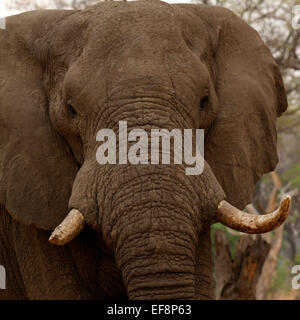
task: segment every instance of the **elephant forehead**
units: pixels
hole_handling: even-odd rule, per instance
[[[182,89],[188,96],[192,96],[208,83],[208,74],[201,61],[202,51],[209,57],[208,35],[206,29],[201,20],[197,16],[188,13],[185,9],[158,2],[124,2],[102,3],[90,10],[86,10],[71,17],[67,25],[76,25],[72,21],[81,21],[80,25],[86,27],[81,38],[79,34],[80,28],[72,40],[73,45],[76,37],[81,44],[82,51],[74,59],[70,59],[69,69],[65,77],[64,86],[67,92],[72,96],[78,96],[79,91],[83,101],[88,101],[92,91],[98,93],[92,95],[97,101],[96,105],[102,102],[98,99],[104,99],[105,95],[110,94],[110,88],[120,87],[138,82],[138,86],[147,85],[157,85],[158,91],[164,88],[172,88],[173,84]],[[59,40],[60,45],[54,46],[59,50],[66,50]],[[56,52],[53,56],[60,57],[65,56]],[[129,90],[125,93],[129,96]]]
[[[176,13],[173,7],[167,3],[153,2],[134,1],[126,4],[121,2],[117,3],[112,3],[95,7],[91,16],[91,23],[95,22],[96,25],[115,26],[119,32],[125,31],[129,31],[133,29],[145,30],[146,29],[158,30],[164,25],[166,29],[166,24],[174,22],[176,18]],[[105,28],[100,31],[105,32]]]
[[[87,32],[87,43],[91,50],[101,48],[101,52],[106,52],[110,53],[115,48],[132,47],[135,51],[139,50],[139,46],[145,49],[150,50],[154,46],[166,49],[174,50],[183,44],[182,40],[185,40],[186,33],[192,36],[196,34],[205,40],[207,37],[207,31],[199,17],[188,13],[185,9],[157,1],[152,2],[136,1],[138,2],[116,3],[110,3],[97,6],[89,17]]]
[[[166,57],[173,55],[172,60],[174,60],[174,55],[181,56],[180,60],[189,60],[192,49],[198,57],[208,56],[209,38],[207,30],[200,18],[180,7],[160,2],[149,2],[140,1],[136,2],[114,2],[102,3],[89,9],[78,12],[67,18],[55,31],[55,37],[51,39],[50,51],[56,59],[63,60],[63,64],[70,65],[74,62],[83,62],[89,66],[96,66],[115,64],[119,61],[128,60],[128,66],[132,60],[134,65],[139,62],[144,66],[144,59],[151,64],[162,65]]]
[[[110,10],[99,15],[99,17],[92,19],[89,24],[88,41],[88,46],[92,49],[101,47],[103,53],[116,47],[137,46],[137,44],[144,48],[149,48],[154,44],[164,46],[176,42],[180,39],[180,29],[176,23],[173,10],[141,10],[139,7],[134,10],[130,10],[130,5],[128,10]]]

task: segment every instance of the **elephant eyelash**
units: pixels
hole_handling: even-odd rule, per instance
[[[206,95],[203,97],[202,98],[200,102],[200,108],[203,109],[209,104],[209,97],[210,96]]]
[[[68,109],[70,112],[72,116],[73,117],[74,117],[78,114],[77,113],[73,106],[69,103],[67,105]]]

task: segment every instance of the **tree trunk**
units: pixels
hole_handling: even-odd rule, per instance
[[[283,225],[274,232],[273,238],[271,237],[271,233],[264,234],[263,236],[265,240],[269,243],[271,247],[268,256],[265,261],[260,278],[257,285],[256,295],[256,299],[261,300],[266,299],[268,290],[270,286],[276,267],[280,250],[281,248],[283,236]],[[276,202],[277,194],[281,187],[281,182],[276,172],[271,172],[271,175],[274,186],[268,203],[267,213],[272,212],[276,209]]]
[[[258,300],[262,300],[267,298],[267,292],[269,288],[276,268],[279,254],[281,248],[283,236],[283,226],[282,226],[276,230],[274,234],[274,237],[271,243],[271,248],[269,252],[268,256],[265,261],[260,278],[258,282],[256,294],[256,299]]]
[[[259,235],[250,236],[246,235],[241,236],[237,245],[236,251],[234,259],[232,259],[229,249],[229,242],[224,232],[220,230],[216,230],[214,235],[215,241],[215,248],[216,252],[215,259],[216,285],[216,293],[217,299],[226,300],[252,300],[256,299],[256,290],[258,281],[265,261],[270,249],[270,244]]]

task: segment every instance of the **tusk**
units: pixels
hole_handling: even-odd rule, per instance
[[[262,215],[255,215],[246,213],[234,207],[224,200],[219,203],[218,207],[218,211],[216,217],[217,221],[223,224],[228,227],[241,232],[253,234],[265,233],[273,230],[277,228],[284,222],[288,215],[290,207],[291,201],[291,196],[286,196],[281,202],[279,208],[273,212],[268,214]]]
[[[82,230],[84,227],[84,218],[82,214],[76,209],[72,209],[65,219],[62,222],[59,226],[57,226],[51,235],[49,239],[49,242],[56,245],[63,245],[69,242],[75,238]]]

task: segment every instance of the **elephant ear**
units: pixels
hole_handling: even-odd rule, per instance
[[[43,11],[40,13],[34,12],[11,17],[6,19],[6,29],[0,31],[0,168],[0,205],[6,209],[14,219],[27,225],[33,225],[42,229],[52,229],[57,226],[68,213],[68,202],[72,187],[73,181],[77,171],[77,166],[67,145],[54,131],[48,118],[48,105],[47,98],[43,84],[43,69],[40,64],[32,55],[27,47],[29,40],[34,41],[32,33],[37,32],[42,34],[65,15],[71,13],[60,11],[53,11],[49,13]],[[23,42],[26,37],[28,39],[28,43]]]
[[[263,42],[257,32],[241,19],[230,11],[221,7],[194,5],[186,6],[200,17],[207,27],[215,45],[216,79],[215,85],[219,101],[219,108],[217,117],[208,134],[205,149],[205,159],[210,165],[223,188],[229,201],[238,208],[243,209],[252,199],[255,185],[262,175],[275,169],[278,160],[277,155],[277,144],[276,123],[277,119],[287,108],[287,101],[284,87],[280,71],[269,50]]]

